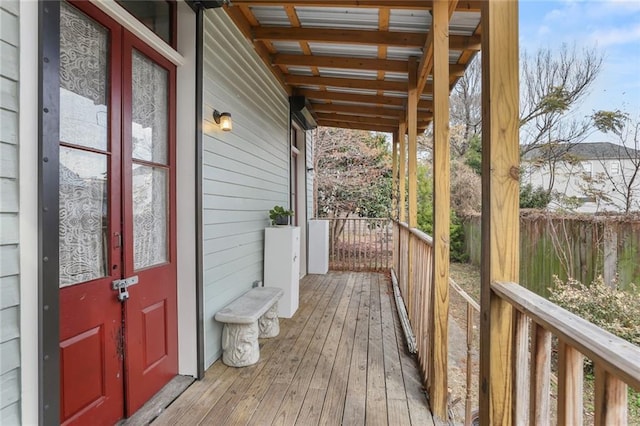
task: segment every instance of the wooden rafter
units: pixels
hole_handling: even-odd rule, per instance
[[[432,100],[433,86],[430,77],[433,66],[433,44],[429,26],[417,30],[399,29],[398,19],[403,20],[402,15],[393,14],[400,9],[421,11],[433,9],[433,0],[233,0],[225,9],[229,15],[288,93],[305,96],[310,103],[314,114],[326,114],[318,123],[336,122],[341,127],[348,123],[351,128],[370,126],[371,131],[385,127],[393,121],[397,132],[399,120],[406,121],[408,95],[408,54],[399,52],[421,50],[423,55],[416,54],[418,62],[417,82],[419,129],[423,129],[432,118]],[[468,63],[480,48],[481,32],[479,24],[473,33],[451,35],[448,39],[449,49],[461,53],[457,62],[449,65],[449,91],[463,74]],[[329,20],[322,25],[309,25],[309,14],[319,11],[321,20],[324,7],[338,10],[326,10],[330,14],[342,14],[341,8],[362,8],[364,14],[375,16],[377,23],[374,27],[351,23],[347,25],[338,18],[334,24]],[[449,20],[454,11],[475,13],[477,17],[483,1],[465,1],[447,0]],[[277,8],[285,15],[284,25],[265,22],[266,7]],[[358,45],[377,47],[373,52],[369,49],[358,51]],[[349,70],[342,76],[332,70]],[[290,41],[300,46],[292,50]],[[344,54],[352,48],[354,55]]]
[[[424,47],[427,39],[427,33],[402,32],[366,30],[312,28],[295,28],[258,26],[252,28],[253,40],[289,41],[324,42],[328,43],[396,46],[403,47]],[[468,36],[452,35],[449,39],[451,50],[480,50],[480,36]]]
[[[233,0],[233,4],[238,5],[263,6],[278,6],[287,5],[307,7],[311,6],[316,7],[351,7],[373,8],[388,7],[398,9],[428,10],[432,9],[432,2],[427,0]],[[456,11],[479,12],[482,1],[477,0],[475,1],[460,1],[457,6]]]
[[[400,106],[404,107],[406,104],[406,97],[389,96],[367,95],[325,91],[306,89],[298,89],[294,92],[298,95],[304,96],[311,100],[332,100],[357,104],[383,105],[394,106]],[[431,110],[432,106],[432,102],[427,100],[420,100],[418,106],[418,110]]]

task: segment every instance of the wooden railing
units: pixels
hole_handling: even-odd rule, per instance
[[[430,365],[430,333],[431,321],[429,316],[433,311],[431,304],[433,243],[431,237],[419,230],[410,228],[404,223],[394,222],[394,230],[393,237],[394,241],[393,266],[411,325],[416,338],[417,353],[419,364],[423,378],[428,378]]]
[[[495,283],[491,286],[494,294],[511,304],[516,310],[513,345],[514,365],[515,424],[551,424],[551,393],[552,335],[557,339],[557,425],[583,425],[583,386],[584,376],[583,361],[585,357],[592,361],[595,374],[594,425],[626,425],[628,409],[627,402],[628,385],[640,392],[640,348],[565,310],[519,285],[512,283]]]
[[[391,267],[392,255],[392,233],[391,220],[383,218],[322,218],[329,221],[329,269],[334,270],[365,271],[386,271]]]
[[[583,361],[585,357],[592,361],[595,373],[594,398],[594,425],[626,425],[628,412],[627,393],[629,386],[640,392],[640,348],[567,311],[521,286],[513,283],[493,283],[491,292],[514,307],[513,372],[513,402],[514,424],[542,425],[546,424],[573,425],[583,424],[584,403],[583,386],[584,374]],[[393,267],[416,340],[417,354],[421,372],[428,385],[430,372],[435,367],[430,365],[431,351],[430,332],[434,320],[431,294],[433,285],[432,271],[433,243],[431,237],[402,223],[393,222]],[[473,327],[481,307],[451,280],[450,287],[466,301],[467,361],[465,407],[465,424],[470,424],[472,411],[478,402],[472,399],[473,380],[479,373],[474,367],[472,349]],[[557,340],[557,360],[552,363],[552,336]],[[479,342],[479,351],[489,342]],[[557,404],[557,413],[552,413],[553,404]]]
[[[452,295],[457,295],[464,301],[466,318],[465,324],[466,334],[465,344],[466,342],[465,388],[464,411],[464,425],[468,426],[472,424],[472,416],[474,409],[478,408],[477,392],[474,392],[473,387],[477,385],[478,371],[475,367],[474,358],[474,348],[478,349],[479,340],[474,332],[477,328],[475,326],[480,313],[480,305],[456,283],[453,279],[449,279]],[[451,321],[452,310],[449,310],[449,320]]]

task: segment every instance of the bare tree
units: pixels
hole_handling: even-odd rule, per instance
[[[600,111],[593,114],[594,123],[599,130],[616,136],[619,143],[617,160],[599,158],[603,171],[597,178],[602,181],[605,187],[611,188],[608,198],[609,204],[622,205],[625,213],[640,210],[640,115],[632,119],[629,114],[619,111]]]
[[[521,86],[520,119],[522,155],[543,145],[553,143],[571,145],[583,141],[592,129],[592,121],[588,118],[574,118],[570,112],[580,103],[589,92],[601,69],[603,56],[594,49],[584,49],[578,52],[575,46],[571,48],[563,44],[558,51],[554,52],[549,49],[539,49],[534,57],[524,53],[521,62]],[[566,153],[559,152],[560,157]]]
[[[450,116],[452,127],[461,127],[461,138],[453,139],[451,145],[454,156],[460,157],[464,156],[469,146],[469,142],[473,136],[479,136],[481,132],[482,115],[481,110],[481,58],[479,53],[469,64],[463,76],[458,81],[452,92],[450,104],[451,115]]]

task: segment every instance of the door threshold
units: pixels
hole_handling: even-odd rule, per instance
[[[120,426],[140,426],[147,425],[157,418],[167,407],[191,385],[196,380],[191,376],[177,375],[170,381],[156,394],[148,401],[136,412],[130,417],[120,421],[115,425]]]

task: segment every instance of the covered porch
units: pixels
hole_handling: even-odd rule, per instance
[[[396,309],[389,275],[385,273],[355,272],[331,272],[326,275],[307,275],[300,283],[300,307],[292,319],[281,319],[279,337],[260,340],[261,360],[253,366],[242,368],[227,367],[219,360],[208,369],[203,380],[196,382],[163,412],[153,423],[160,425],[189,424],[257,424],[264,425],[359,424],[434,425],[416,360],[408,352]]]

